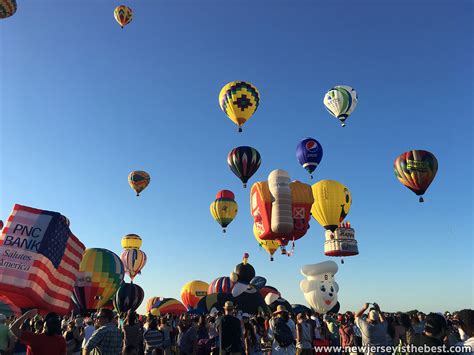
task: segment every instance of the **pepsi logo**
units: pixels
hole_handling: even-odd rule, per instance
[[[318,150],[318,145],[316,141],[312,140],[309,140],[311,141],[306,142],[306,150],[310,151],[314,151]]]

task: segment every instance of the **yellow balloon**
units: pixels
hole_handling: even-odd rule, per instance
[[[181,290],[181,298],[182,302],[188,310],[196,308],[198,303],[201,299],[207,295],[208,287],[209,289],[209,284],[203,281],[197,280],[189,282],[184,285]]]
[[[241,126],[252,116],[259,106],[260,96],[258,89],[250,83],[242,81],[234,81],[225,85],[221,90],[219,96],[219,103],[222,110],[235,124],[239,126],[239,132],[242,131]]]
[[[142,240],[139,235],[133,234],[128,234],[122,238],[121,243],[122,248],[127,250],[128,249],[140,249],[140,248],[142,244]]]
[[[279,246],[278,242],[274,240],[263,240],[259,238],[260,233],[259,232],[255,223],[253,225],[253,232],[254,236],[257,241],[262,247],[270,256],[270,260],[273,261],[273,257],[274,253],[278,250]]]
[[[348,188],[342,184],[334,180],[322,180],[312,185],[312,190],[314,198],[314,202],[311,209],[312,216],[318,221],[318,223],[326,229],[333,231],[337,228],[338,224],[343,221],[346,216],[349,212],[352,202],[352,197]]]
[[[217,193],[215,201],[211,202],[210,209],[211,214],[216,221],[223,227],[223,232],[226,232],[225,228],[231,223],[236,216],[238,211],[238,206],[234,199],[234,195],[231,191],[227,190],[222,190]]]

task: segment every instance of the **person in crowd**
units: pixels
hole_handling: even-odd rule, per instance
[[[4,314],[0,314],[0,355],[6,355],[8,350],[9,352],[13,346],[13,339],[11,338],[9,329],[7,325],[6,324],[7,318]]]
[[[24,313],[24,314],[11,324],[10,329],[11,333],[21,342],[26,345],[28,354],[41,355],[66,355],[66,342],[61,333],[61,321],[59,317],[56,313],[48,313],[45,318],[44,325],[44,332],[40,334],[37,334],[30,331],[25,331],[20,328],[24,321],[37,315],[37,309],[33,309]]]
[[[356,346],[354,328],[352,323],[351,322],[351,317],[347,314],[339,316],[340,322],[339,330],[340,338],[340,343],[341,347],[345,348],[352,347]]]
[[[361,332],[362,336],[362,340],[363,346],[376,347],[387,346],[387,324],[378,304],[374,304],[374,307],[370,309],[366,320],[363,316],[366,310],[369,309],[369,303],[366,303],[363,307],[355,316],[355,322]],[[369,352],[367,353],[373,354],[377,354],[377,352]]]
[[[63,334],[66,341],[67,347],[67,355],[80,355],[81,349],[81,345],[83,338],[79,329],[76,325],[76,320],[72,320],[68,322],[66,329]]]
[[[144,351],[145,355],[152,355],[153,351],[156,350],[162,353],[162,347],[164,338],[163,333],[158,328],[158,323],[157,318],[152,316],[148,317],[146,329],[143,335],[144,343]]]
[[[301,355],[312,355],[313,351],[313,347],[314,333],[313,328],[310,322],[306,319],[306,315],[300,312],[297,316],[296,333],[296,354]]]
[[[468,309],[464,309],[457,313],[456,318],[456,323],[459,330],[461,342],[455,345],[459,346],[470,347],[470,354],[473,355],[474,353],[474,310]]]
[[[84,348],[86,343],[95,331],[96,329],[94,325],[94,322],[92,318],[88,318],[85,323],[85,327],[84,327],[82,332],[83,334],[82,348]]]
[[[405,313],[398,313],[395,319],[395,334],[393,340],[393,346],[405,346],[409,344],[413,343],[413,338],[415,333],[412,326],[409,315]]]
[[[97,316],[96,323],[97,329],[88,340],[83,349],[83,355],[89,355],[92,350],[96,350],[102,355],[116,355],[121,354],[122,346],[122,336],[114,321],[114,315],[111,309],[101,308]]]
[[[226,301],[224,305],[224,316],[219,318],[218,317],[217,326],[219,331],[220,347],[220,354],[242,354],[243,350],[242,343],[243,345],[242,329],[241,324],[238,318],[233,315],[234,311],[234,306],[232,301]]]
[[[183,320],[179,327],[180,327],[180,331],[181,335],[179,344],[180,354],[185,355],[192,355],[196,351],[197,341],[197,327],[191,316],[187,315],[184,315]]]
[[[327,327],[331,336],[330,341],[331,339],[331,345],[334,346],[339,346],[340,344],[339,331],[339,325],[337,321],[330,315],[332,314],[325,314],[323,318],[323,320]]]
[[[436,313],[431,313],[426,316],[425,320],[425,324],[423,333],[419,334],[415,334],[413,338],[413,345],[417,347],[422,347],[425,345],[431,348],[436,347],[443,347],[444,343],[444,339],[446,335],[447,323],[443,315]],[[421,352],[416,352],[414,353],[435,354],[441,352],[439,351],[425,351]]]
[[[270,322],[270,328],[269,335],[274,339],[272,347],[272,354],[285,354],[294,355],[296,352],[296,326],[294,322],[290,319],[289,314],[284,305],[278,305],[277,310],[273,313],[273,317],[274,316]]]
[[[127,313],[123,327],[123,337],[124,335],[123,344],[123,348],[129,345],[133,345],[137,350],[139,352],[141,352],[143,344],[143,335],[142,330],[140,326],[137,321],[137,314],[133,311],[126,312]]]
[[[244,350],[245,354],[248,355],[261,354],[260,344],[257,339],[254,326],[250,321],[250,316],[247,312],[242,314],[243,326],[243,330]]]
[[[158,329],[161,333],[163,337],[161,347],[163,354],[164,355],[171,355],[171,348],[172,344],[170,327],[169,327],[167,318],[163,316],[160,320],[160,324]]]

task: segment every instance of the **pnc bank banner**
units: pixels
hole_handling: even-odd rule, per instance
[[[71,307],[71,295],[77,276],[79,267],[85,247],[70,231],[66,218],[59,213],[37,209],[16,204],[3,229],[0,238],[0,293],[4,294],[19,307],[24,308],[35,307],[46,312],[52,311],[62,314],[66,313]]]

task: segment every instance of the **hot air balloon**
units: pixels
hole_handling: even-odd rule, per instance
[[[267,181],[259,182],[254,183],[251,190],[251,212],[260,239],[265,240],[274,240],[281,246],[282,254],[287,254],[285,247],[290,241],[294,241],[304,236],[309,228],[310,210],[314,200],[310,186],[297,181],[291,182],[289,175],[286,171],[277,169],[271,172],[268,177]]]
[[[131,280],[133,280],[137,274],[140,274],[141,270],[145,266],[147,258],[145,253],[138,249],[128,249],[123,251],[120,257],[125,269],[125,272],[129,275]]]
[[[122,238],[121,243],[122,248],[127,250],[128,249],[140,249],[140,248],[142,244],[142,240],[139,235],[133,234],[127,234]]]
[[[115,20],[118,22],[122,29],[125,26],[131,22],[133,18],[133,13],[132,9],[124,5],[120,5],[115,8],[114,13]]]
[[[303,168],[307,170],[310,175],[311,179],[313,178],[312,174],[319,164],[323,156],[323,150],[321,144],[317,140],[308,137],[304,139],[297,145],[296,152],[296,156],[298,161],[302,166]]]
[[[207,293],[208,295],[218,293],[231,293],[233,283],[231,281],[229,277],[221,277],[214,279],[209,285]]]
[[[121,285],[124,275],[124,267],[119,257],[114,253],[106,249],[97,248],[85,249],[79,269],[80,273],[75,286],[72,298],[77,307],[82,311],[92,311],[102,307],[111,299]]]
[[[209,294],[201,299],[198,303],[196,308],[203,311],[203,313],[210,313],[213,308],[219,311],[223,311],[224,303],[228,301],[234,302],[233,296],[229,293],[212,293],[214,294]]]
[[[357,239],[356,241],[355,237],[355,230],[351,226],[349,221],[340,223],[336,230],[334,232],[330,230],[326,230],[325,237],[324,252],[326,256],[339,257],[359,255]],[[342,258],[340,263],[344,264],[344,260]]]
[[[357,105],[358,99],[357,92],[353,88],[349,86],[340,85],[332,88],[325,94],[323,102],[328,112],[341,121],[341,126],[345,128],[345,121],[349,116],[355,109]]]
[[[203,297],[207,295],[207,293],[209,286],[206,282],[198,280],[194,280],[187,283],[182,287],[181,292],[181,298],[182,302],[188,310],[196,308],[198,303]]]
[[[255,173],[258,169],[261,164],[261,158],[259,152],[254,148],[247,146],[242,146],[235,148],[229,152],[227,160],[228,165],[232,171],[243,183],[243,187],[245,188],[248,181]]]
[[[217,193],[215,201],[211,203],[210,207],[210,211],[213,217],[223,228],[223,232],[226,233],[226,228],[233,220],[237,214],[238,208],[236,201],[234,199],[235,197],[232,191],[226,190],[222,190]]]
[[[420,196],[419,203],[424,201],[422,196],[426,191],[434,179],[438,169],[438,162],[435,156],[430,152],[422,150],[412,150],[402,154],[395,160],[394,165],[395,177],[405,186],[411,190],[417,195]]]
[[[150,181],[150,176],[147,172],[143,171],[133,171],[128,175],[128,180],[129,184],[133,190],[137,193],[137,196],[147,187]]]
[[[16,0],[0,0],[0,19],[2,19],[7,18],[11,16],[15,13],[17,9],[17,5]]]
[[[144,298],[144,291],[139,285],[131,283],[127,283],[123,282],[115,294],[113,300],[114,307],[118,312],[123,313],[130,311],[128,310],[134,311],[140,306]]]
[[[187,311],[186,307],[180,302],[178,300],[171,298],[164,298],[162,299],[158,298],[155,303],[151,304],[150,309],[150,313],[155,316],[159,316],[169,314],[171,314],[179,316]]]
[[[239,128],[239,132],[243,132],[241,126],[252,116],[259,106],[260,96],[259,92],[255,86],[247,82],[241,81],[234,81],[225,85],[221,90],[219,96],[219,103],[222,110]]]
[[[312,215],[318,222],[322,226],[326,229],[334,232],[338,226],[344,219],[349,212],[352,202],[352,197],[348,188],[339,182],[332,180],[322,180],[312,185],[312,190],[314,198],[314,202],[311,209]]]
[[[280,245],[276,241],[272,240],[263,240],[259,238],[259,232],[255,223],[253,225],[253,233],[255,238],[259,244],[270,256],[270,261],[274,260],[273,256],[275,252],[279,249]]]

